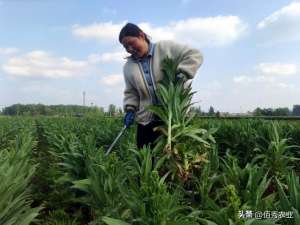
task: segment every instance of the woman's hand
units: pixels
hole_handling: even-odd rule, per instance
[[[129,128],[134,122],[135,115],[134,111],[129,110],[129,111],[126,112],[124,120],[124,125],[127,127],[125,128]]]
[[[183,80],[184,82],[188,80],[187,79],[186,77],[183,73],[180,73],[176,74],[176,75],[175,79],[177,83],[179,80]]]

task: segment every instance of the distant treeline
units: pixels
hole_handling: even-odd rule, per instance
[[[257,107],[254,111],[250,111],[246,113],[241,113],[245,116],[255,116],[259,117],[262,116],[267,117],[265,116],[275,117],[282,116],[286,117],[295,116],[300,116],[300,105],[294,105],[292,110],[286,107],[272,108],[263,108]],[[216,111],[211,105],[207,113],[206,112],[201,110],[200,106],[196,107],[191,107],[191,111],[195,113],[200,116],[239,116],[238,113],[234,113],[222,112]]]
[[[289,110],[289,108],[274,108],[276,109],[268,108],[257,108],[253,111],[253,115],[256,116],[300,116],[300,105],[294,105],[292,110]]]
[[[88,114],[100,114],[115,115],[123,112],[120,108],[118,110],[116,106],[112,105],[114,104],[109,105],[108,110],[105,112],[103,107],[90,106],[70,105],[54,105],[32,104],[15,104],[10,106],[9,106],[2,109],[2,115],[7,115],[16,116],[14,115],[31,116],[42,115],[53,116],[57,115],[62,116],[60,115],[68,116],[66,115],[76,116],[80,116]]]
[[[15,115],[29,115],[27,116],[44,115],[52,116],[59,115],[63,115],[80,116],[88,114],[101,114],[111,116],[116,116],[122,114],[122,109],[112,104],[109,105],[107,110],[105,111],[103,107],[90,106],[70,105],[54,105],[32,104],[15,104],[10,106],[3,108],[1,114],[14,116]],[[294,105],[292,111],[288,108],[257,108],[252,112],[247,112],[245,116],[269,116],[271,117],[282,116],[286,117],[291,116],[300,116],[300,105]],[[209,108],[208,112],[202,111],[200,106],[196,107],[191,107],[191,112],[195,113],[199,116],[217,116],[215,117],[224,116],[239,116],[236,114],[216,111],[212,106]]]

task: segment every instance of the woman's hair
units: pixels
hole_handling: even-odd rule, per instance
[[[136,25],[132,23],[127,23],[121,30],[119,34],[119,42],[122,43],[122,39],[127,36],[139,37],[141,32],[142,33],[145,35],[145,40],[149,43],[150,43],[149,36],[142,30]]]

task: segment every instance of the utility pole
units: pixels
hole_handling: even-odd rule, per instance
[[[83,106],[85,106],[85,94],[86,94],[84,90],[83,92]]]

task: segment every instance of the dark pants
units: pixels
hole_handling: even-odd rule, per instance
[[[137,145],[138,149],[144,148],[142,147],[145,145],[150,145],[150,148],[153,149],[155,145],[154,146],[154,141],[160,136],[160,132],[158,131],[153,131],[153,127],[154,128],[163,124],[164,123],[160,120],[157,120],[157,119],[153,121],[146,125],[138,124],[137,129]]]

